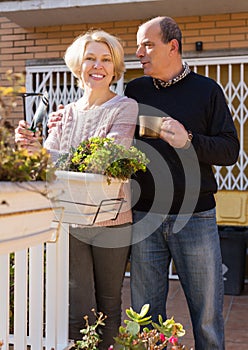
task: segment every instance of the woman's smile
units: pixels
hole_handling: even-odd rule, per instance
[[[89,42],[86,47],[83,58],[81,74],[81,78],[84,84],[89,86],[93,82],[102,82],[101,87],[109,88],[113,79],[114,75],[114,65],[111,53],[108,46],[104,43],[100,42]]]

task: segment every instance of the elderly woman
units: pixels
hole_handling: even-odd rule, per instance
[[[44,145],[52,154],[55,160],[60,153],[68,152],[71,146],[76,147],[81,141],[93,136],[106,137],[113,137],[117,143],[130,147],[134,133],[138,111],[138,104],[132,99],[118,95],[111,90],[110,86],[120,78],[124,71],[124,55],[122,46],[117,38],[101,30],[96,30],[80,35],[68,48],[65,54],[65,61],[70,70],[79,79],[79,85],[83,90],[83,97],[78,100],[67,105],[61,112],[62,116],[61,121],[52,128]],[[131,225],[132,219],[130,207],[130,193],[129,186],[125,184],[124,190],[126,203],[115,221],[102,222],[96,227],[70,227],[70,287],[69,292],[70,304],[69,337],[73,339],[80,339],[80,330],[83,326],[83,316],[87,314],[91,318],[93,307],[107,315],[106,324],[101,331],[101,337],[103,341],[99,344],[99,349],[106,349],[112,343],[121,323],[121,292],[123,279],[129,254],[129,245],[131,237]],[[25,122],[21,121],[16,130],[16,141],[31,151],[41,146]]]

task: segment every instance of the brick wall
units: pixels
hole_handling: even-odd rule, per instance
[[[123,41],[126,55],[134,55],[136,48],[136,34],[137,28],[141,21],[117,22],[113,22],[73,25],[65,25],[50,27],[22,28],[3,17],[0,17],[0,77],[1,85],[5,85],[4,74],[8,68],[16,72],[24,72],[26,60],[36,59],[63,58],[65,50],[75,37],[84,31],[92,27],[101,28],[120,37]],[[230,50],[248,48],[248,12],[246,13],[239,13],[204,16],[196,16],[175,18],[182,30],[183,34],[183,52],[195,52],[195,42],[201,40],[203,44],[204,51],[208,50],[223,50],[228,49]]]
[[[194,42],[200,40],[204,42],[204,50],[228,49],[247,48],[248,44],[248,12],[246,13],[240,13],[205,16],[201,16],[178,18],[177,20],[183,32],[184,40],[183,42],[184,46],[184,51],[189,51],[194,50]]]
[[[136,30],[141,21],[94,23],[91,25],[70,25],[50,27],[41,27],[24,29],[11,22],[6,18],[0,16],[0,73],[4,73],[8,69],[12,69],[19,72],[23,70],[25,66],[25,61],[31,59],[62,58],[66,48],[71,42],[73,38],[90,27],[100,27],[118,36],[124,41],[125,51],[127,55],[134,55],[136,47]],[[224,14],[220,15],[183,17],[175,18],[182,29],[183,35],[183,46],[184,52],[193,51],[195,48],[194,43],[199,40],[203,41],[205,50],[247,48],[248,44],[248,13],[244,13]]]

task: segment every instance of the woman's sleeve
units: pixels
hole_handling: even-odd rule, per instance
[[[49,152],[51,156],[53,162],[56,162],[59,157],[61,153],[61,141],[65,123],[66,121],[66,113],[64,112],[63,116],[60,122],[59,122],[53,127],[46,140],[45,141],[44,146]]]
[[[106,137],[113,137],[117,143],[121,144],[128,148],[132,145],[133,141],[134,134],[137,121],[138,111],[138,105],[136,101],[132,99],[128,98],[120,103],[114,120],[112,125]]]
[[[53,149],[54,150],[59,150],[60,148],[60,144],[62,132],[62,121],[60,121],[53,127],[46,140],[44,144],[44,147],[49,150]],[[64,116],[63,117],[64,119]]]

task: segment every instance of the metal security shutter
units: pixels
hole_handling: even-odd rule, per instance
[[[223,89],[226,99],[234,120],[239,136],[241,148],[240,149],[240,155],[238,161],[235,165],[226,167],[215,166],[215,175],[219,190],[241,190],[243,191],[248,189],[248,56],[240,56],[238,57],[223,57],[191,59],[186,60],[192,70],[206,76],[210,77],[219,83]],[[130,78],[133,78],[134,74],[142,75],[142,71],[138,62],[127,62],[127,77],[130,73]]]
[[[191,69],[200,74],[211,77],[221,85],[226,96],[227,102],[233,116],[236,127],[238,131],[241,146],[240,155],[238,161],[235,165],[227,167],[214,167],[219,190],[241,190],[243,191],[248,189],[248,56],[241,56],[239,57],[227,57],[186,59]],[[27,67],[27,80],[26,84],[27,92],[42,92],[46,89],[49,95],[49,108],[48,112],[54,111],[59,103],[66,104],[72,101],[76,100],[82,96],[82,91],[77,87],[77,83],[75,78],[69,71],[65,65],[44,65],[42,66],[31,66]],[[140,63],[136,61],[126,62],[126,72],[123,80],[120,80],[117,85],[112,88],[122,95],[125,82],[135,77],[142,74]],[[26,99],[27,120],[30,121],[39,101],[38,97],[30,97]]]
[[[48,113],[49,113],[57,108],[58,104],[67,104],[80,98],[83,94],[82,90],[77,86],[77,80],[71,73],[65,65],[46,65],[48,66],[43,65],[41,66],[30,66],[26,68],[27,75],[26,76],[26,91],[29,92],[42,93],[45,89],[48,93],[49,99]],[[39,102],[39,97],[31,97],[26,98],[27,121],[31,121],[33,114],[36,109]],[[112,89],[119,93],[123,90],[123,83],[121,79],[118,83],[112,86]]]

